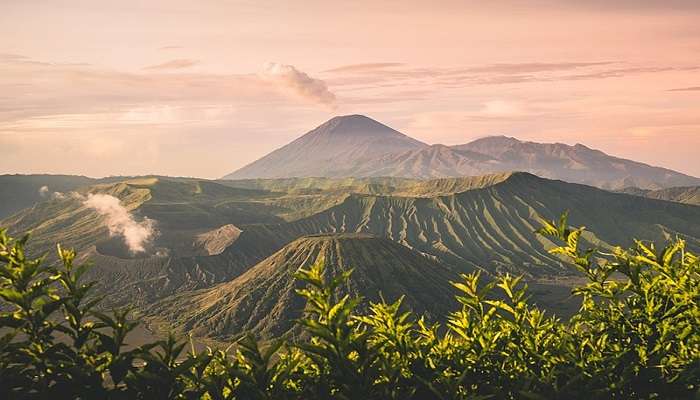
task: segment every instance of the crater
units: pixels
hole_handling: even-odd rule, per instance
[[[99,254],[124,259],[143,259],[155,256],[162,256],[168,253],[167,249],[158,247],[152,243],[146,244],[143,252],[132,252],[125,243],[122,237],[118,236],[114,236],[101,241],[96,244],[96,250]]]

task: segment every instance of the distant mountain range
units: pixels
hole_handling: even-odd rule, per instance
[[[483,138],[466,144],[453,146],[429,145],[411,138],[362,114],[335,117],[290,143],[223,178],[231,179],[311,177],[378,177],[431,178],[471,176],[511,171],[526,171],[542,177],[612,189],[635,187],[652,190],[677,186],[700,186],[700,179],[674,171],[608,155],[580,144],[572,146],[559,143],[547,144],[520,141],[514,138],[499,136]]]

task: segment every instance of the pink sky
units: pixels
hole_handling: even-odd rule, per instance
[[[65,173],[95,176],[150,173],[218,178],[286,143],[336,114],[364,113],[427,143],[459,144],[487,135],[504,134],[527,140],[581,143],[618,155],[700,176],[700,2],[693,0],[652,0],[416,1],[153,1],[7,0],[0,3],[0,146],[0,173]]]

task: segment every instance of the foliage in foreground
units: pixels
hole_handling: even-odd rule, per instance
[[[282,339],[262,348],[253,338],[245,337],[230,351],[185,351],[186,345],[170,339],[125,351],[125,336],[136,324],[126,318],[127,312],[101,313],[95,308],[99,299],[87,297],[92,285],[80,280],[87,267],[73,265],[74,252],[58,248],[62,267],[49,267],[23,253],[26,238],[15,241],[0,231],[0,297],[4,302],[0,316],[0,398],[167,399],[476,399],[700,398],[700,261],[680,239],[661,249],[639,242],[631,249],[616,248],[609,253],[578,249],[583,229],[569,229],[564,216],[558,223],[546,223],[539,233],[563,242],[551,252],[567,257],[589,282],[573,291],[583,299],[581,309],[568,321],[562,321],[527,303],[527,287],[510,275],[486,283],[478,274],[464,275],[461,282],[455,283],[461,308],[450,315],[445,326],[432,325],[401,307],[400,302],[372,304],[365,314],[353,310],[360,300],[335,295],[349,273],[328,279],[321,264],[296,275],[308,285],[298,293],[307,300],[306,316],[299,321],[310,339],[298,344]]]

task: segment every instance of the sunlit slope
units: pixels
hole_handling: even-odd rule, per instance
[[[510,176],[510,172],[496,174],[430,179],[423,180],[419,179],[388,177],[349,178],[298,178],[264,179],[222,180],[216,182],[228,186],[247,189],[264,190],[291,195],[327,195],[355,193],[360,194],[391,195],[426,197],[457,193],[472,189],[486,187],[501,182]]]
[[[0,222],[0,226],[9,228],[11,233],[16,234],[31,232],[32,236],[31,250],[36,253],[52,253],[57,243],[61,243],[64,247],[74,248],[80,252],[85,252],[98,243],[109,238],[108,228],[104,223],[104,218],[95,211],[83,204],[85,197],[90,193],[96,193],[107,194],[118,198],[123,206],[132,213],[151,198],[150,192],[145,189],[131,186],[125,183],[105,185],[98,185],[72,192],[63,192],[60,198],[51,198],[40,202]]]
[[[267,198],[268,192],[228,187],[206,180],[173,180],[151,177],[129,179],[115,183],[93,185],[76,191],[62,193],[60,197],[48,198],[0,222],[4,226],[18,233],[31,231],[34,237],[33,246],[46,250],[59,242],[79,250],[95,245],[108,238],[105,219],[83,203],[89,194],[104,194],[117,197],[122,205],[138,220],[148,218],[154,221],[157,233],[154,238],[154,247],[162,247],[174,250],[188,250],[178,242],[186,240],[191,243],[196,236],[228,224],[269,223],[284,221],[274,214],[277,209],[260,201]]]
[[[457,279],[457,275],[441,264],[390,240],[359,234],[332,234],[301,237],[289,244],[236,279],[210,289],[176,295],[159,302],[150,310],[151,314],[164,318],[178,329],[217,339],[230,339],[245,332],[250,331],[264,338],[276,337],[288,331],[302,314],[305,302],[294,291],[304,285],[294,279],[294,273],[301,268],[308,268],[316,262],[323,260],[327,267],[326,276],[333,276],[353,268],[351,278],[339,293],[360,296],[370,301],[379,301],[382,297],[388,301],[395,301],[404,295],[404,303],[414,310],[436,319],[444,317],[455,306],[454,293],[449,282]]]
[[[203,287],[235,277],[271,253],[269,241],[258,251],[258,245],[241,236],[237,225],[251,222],[258,223],[283,220],[270,212],[266,212],[269,206],[253,204],[261,192],[232,188],[205,181],[173,180],[149,177],[96,185],[73,192],[66,192],[59,198],[47,199],[0,222],[0,226],[8,227],[13,235],[30,232],[33,237],[30,248],[33,254],[49,254],[49,261],[55,261],[55,246],[59,242],[64,248],[75,248],[82,260],[88,260],[95,265],[88,273],[87,278],[98,282],[100,292],[108,296],[108,302],[123,304],[144,304],[161,295],[178,290]],[[121,235],[110,236],[105,217],[83,203],[90,194],[103,194],[115,196],[136,221],[153,219],[155,228],[152,239],[146,243],[144,252],[130,253]],[[231,255],[222,253],[229,246],[245,249]]]

